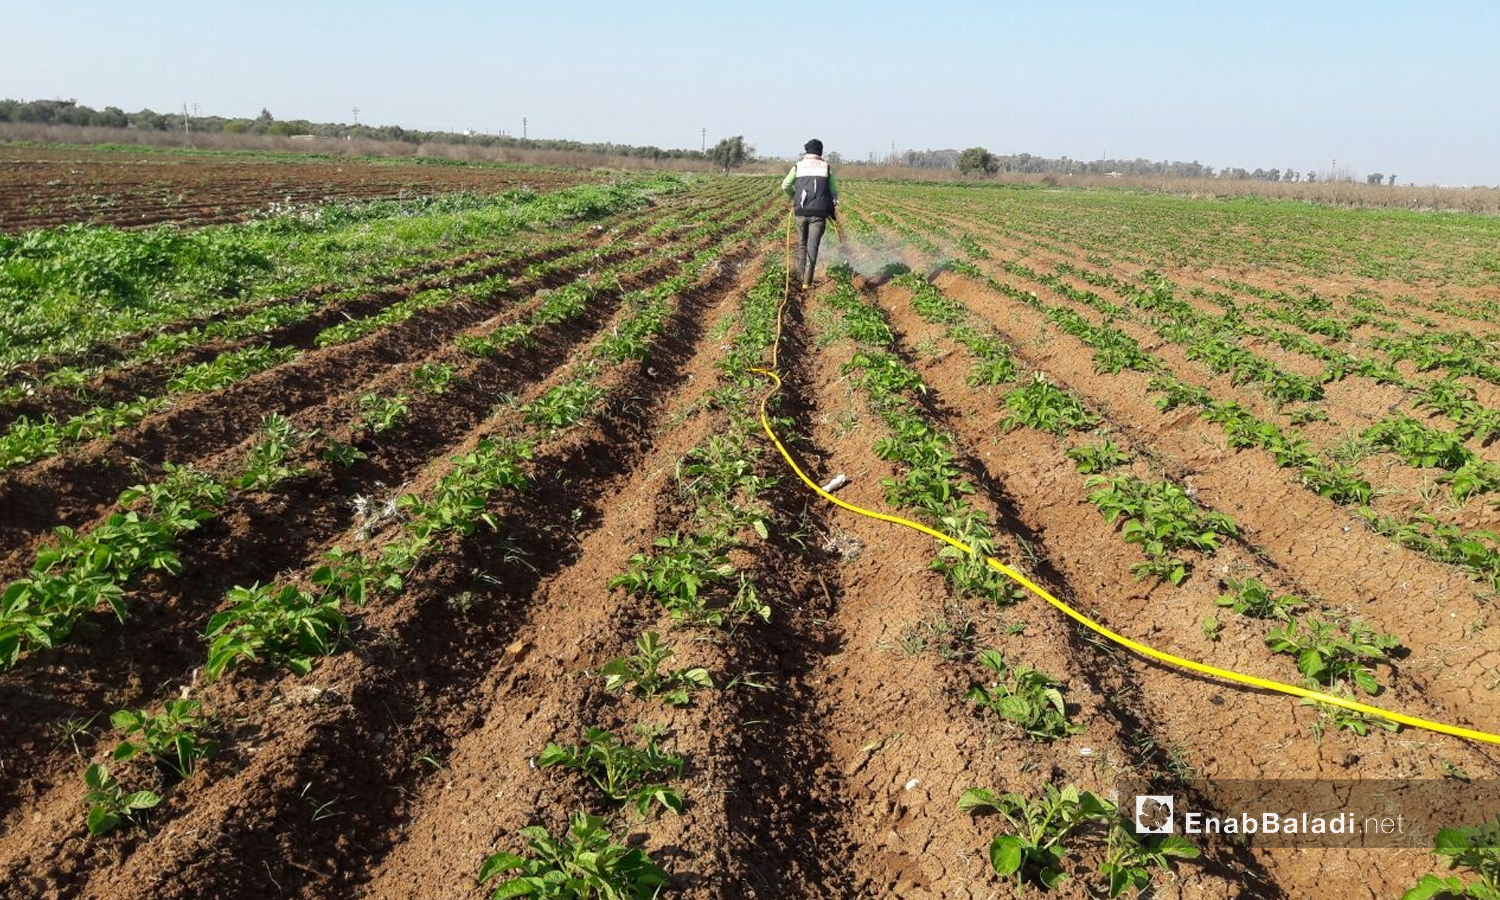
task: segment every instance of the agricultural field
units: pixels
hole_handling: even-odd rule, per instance
[[[499,192],[525,186],[550,189],[593,180],[583,172],[516,165],[443,164],[442,160],[415,162],[402,160],[320,159],[292,154],[176,151],[135,148],[40,147],[0,145],[0,234],[79,222],[134,227],[163,223],[198,225],[238,221],[293,206],[358,199],[415,197],[441,192]]]
[[[845,475],[838,499],[920,521],[1003,561],[1107,627],[1166,652],[1468,728],[1500,732],[1500,631],[1487,628],[1500,587],[1500,220],[1473,216],[1333,210],[1295,203],[1017,187],[845,182],[840,229],[824,243],[825,277],[786,303],[786,206],[774,179],[658,176],[313,206],[206,228],[62,228],[0,238],[0,882],[18,896],[45,898],[903,897],[1393,897],[1435,876],[1495,891],[1496,859],[1470,852],[1455,869],[1431,850],[1229,850],[1138,838],[1123,825],[1113,791],[1127,777],[1170,789],[1200,778],[1495,779],[1500,759],[1487,745],[1192,675],[1141,658],[1077,626],[971,554],[826,503],[794,477],[764,433],[759,408],[773,358],[785,385],[768,403],[768,421],[816,483]]]

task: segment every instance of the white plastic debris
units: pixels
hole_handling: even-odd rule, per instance
[[[906,791],[910,791],[918,786],[920,782],[918,778],[913,778],[905,783],[904,788]]]
[[[824,492],[832,492],[841,488],[849,483],[848,477],[844,474],[840,473],[821,486]]]

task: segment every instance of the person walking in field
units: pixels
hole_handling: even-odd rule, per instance
[[[823,143],[815,138],[805,143],[803,156],[784,177],[781,187],[791,200],[799,237],[799,245],[794,259],[795,273],[800,279],[804,289],[812,287],[819,246],[828,218],[835,218],[838,196],[833,170],[822,157]]]

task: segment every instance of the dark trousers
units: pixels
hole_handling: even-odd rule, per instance
[[[821,217],[796,216],[795,221],[799,237],[799,244],[794,262],[797,267],[794,274],[802,279],[803,283],[810,283],[813,278],[819,247],[826,225],[826,219]]]

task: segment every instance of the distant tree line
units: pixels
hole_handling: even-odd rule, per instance
[[[69,125],[130,129],[142,131],[183,131],[185,126],[190,133],[257,134],[277,136],[306,135],[337,138],[353,138],[413,143],[437,143],[594,153],[654,159],[704,159],[706,154],[697,150],[673,149],[602,142],[519,138],[508,135],[416,130],[395,126],[350,125],[341,123],[317,123],[302,119],[280,121],[264,108],[256,118],[229,118],[218,116],[186,116],[179,113],[159,113],[148,108],[130,114],[112,105],[99,111],[70,100],[44,100],[24,101],[0,99],[0,122]]]
[[[962,150],[910,150],[879,160],[870,159],[867,163],[938,169],[956,169],[964,174],[1031,174],[1190,178],[1211,178],[1276,182],[1315,182],[1321,179],[1312,169],[1304,173],[1290,168],[1253,169],[1226,167],[1218,170],[1198,162],[1137,159],[1100,159],[1089,161],[1075,160],[1068,157],[1052,158],[1023,153],[1009,155],[995,154],[981,146]],[[1394,184],[1396,177],[1375,173],[1366,177],[1369,184]],[[1332,179],[1325,172],[1321,180],[1353,180],[1352,176],[1338,171]]]

